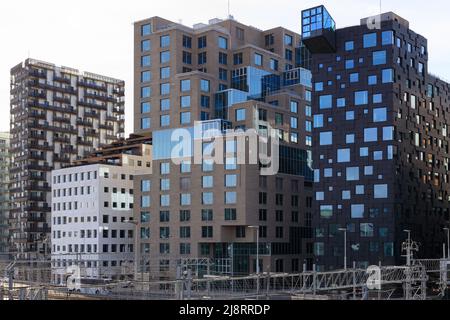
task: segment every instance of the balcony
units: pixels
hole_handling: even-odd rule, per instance
[[[112,116],[108,115],[106,117],[106,121],[111,121],[116,122],[118,120],[116,116]]]
[[[26,198],[28,198],[28,200],[36,202],[46,202],[47,200],[46,196],[42,195],[38,196],[39,195],[30,195]]]
[[[29,164],[27,167],[28,170],[44,171],[48,171],[48,172],[52,170],[53,168],[48,165],[50,164],[46,163],[42,165],[35,163],[33,164]]]
[[[35,142],[32,142],[28,144],[29,149],[38,150],[49,151],[53,151],[51,150],[55,149],[46,142],[44,144],[40,144]],[[41,136],[39,139],[44,139],[46,138]],[[37,138],[35,137],[29,136],[31,137],[29,138]]]
[[[69,104],[71,103],[71,98],[66,97],[62,96],[54,95],[53,99],[56,101]]]
[[[53,119],[53,121],[63,122],[66,123],[70,124],[71,122],[71,121],[70,117],[59,117],[55,116]]]
[[[99,127],[101,129],[112,130],[110,131],[114,130],[114,125],[110,124],[100,124]]]
[[[78,137],[77,144],[90,147],[93,146],[93,141],[86,140],[81,138],[79,138]]]
[[[46,217],[40,216],[36,214],[28,214],[27,217],[27,221],[37,223],[45,223],[47,222]]]
[[[40,123],[36,121],[28,122],[28,126],[31,128],[43,130],[48,130],[60,132],[64,133],[68,133],[77,134],[78,132],[75,128],[67,126],[63,127],[55,126],[49,124],[48,122]]]
[[[118,102],[117,101],[117,99],[112,96],[109,96],[105,94],[95,94],[86,92],[84,95],[85,95],[85,97],[99,100],[106,101],[114,103]]]
[[[107,90],[107,86],[104,84],[97,84],[93,82],[89,81],[87,81],[82,79],[78,81],[78,85],[82,87],[94,89],[105,91]]]
[[[42,71],[35,69],[30,69],[28,75],[29,73],[29,76],[35,77],[42,78],[46,79],[47,75],[47,72]]]
[[[67,107],[51,105],[48,102],[44,103],[40,103],[37,101],[32,101],[27,103],[29,107],[44,108],[42,109],[57,111],[63,113],[67,113],[76,114],[76,111],[74,107],[70,106],[71,107]]]
[[[33,191],[50,192],[51,190],[51,188],[49,184],[47,183],[42,184],[44,185],[40,185],[37,183],[32,183],[24,188],[26,189],[24,190],[29,191]]]
[[[78,125],[83,126],[87,126],[91,127],[93,126],[93,122],[90,120],[82,118],[78,118],[76,122],[77,124]]]
[[[63,155],[54,154],[53,159],[56,162],[69,163],[71,162],[70,157],[62,156]]]
[[[107,110],[107,105],[105,104],[97,104],[92,102],[88,102],[85,100],[79,100],[78,102],[80,105],[92,108],[103,110]]]
[[[28,227],[27,229],[26,227],[24,231],[27,233],[49,233],[51,231],[50,228],[36,227]],[[35,241],[30,241],[33,242]]]
[[[35,205],[31,205],[24,208],[24,211],[29,212],[40,212],[47,213],[51,212],[51,207],[47,206],[40,207],[40,206]]]
[[[26,158],[33,160],[39,160],[44,161],[46,160],[46,156],[43,154],[36,154],[32,153],[27,156],[29,157],[25,156],[22,160],[26,160]]]
[[[63,83],[70,84],[71,84],[71,79],[68,77],[64,76],[60,76],[54,75],[53,80],[56,81]]]
[[[90,130],[84,130],[84,135],[87,136],[94,137],[98,137],[99,135],[99,134],[96,130],[92,129],[88,129]]]
[[[28,92],[28,96],[34,98],[46,99],[47,98],[47,94],[46,93],[42,91],[43,92],[40,92],[36,90],[33,90]]]
[[[98,118],[100,114],[101,113],[98,113],[94,111],[85,111],[84,114],[85,117],[93,117]]]
[[[56,142],[69,144],[71,143],[71,139],[69,137],[61,136],[56,136],[58,137],[54,137],[54,141]]]
[[[61,149],[61,153],[74,154],[76,154],[77,153],[74,147],[72,146],[65,146],[67,147],[62,147]]]

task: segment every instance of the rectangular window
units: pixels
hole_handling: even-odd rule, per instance
[[[165,51],[160,53],[160,60],[161,64],[168,63],[170,60],[170,51]]]
[[[377,44],[377,33],[371,33],[369,34],[365,34],[363,37],[363,46],[364,48],[368,48],[375,47]]]
[[[141,59],[141,67],[150,67],[151,65],[151,56],[147,55],[146,56],[142,56]]]
[[[368,91],[358,91],[354,93],[355,105],[367,105],[368,103]]]
[[[319,108],[322,109],[330,109],[332,108],[332,104],[333,96],[331,95],[323,95],[319,97]]]
[[[394,32],[392,31],[385,31],[383,32],[382,33],[382,45],[393,45],[394,43]]]
[[[350,51],[354,50],[354,41],[348,41],[346,42],[345,43],[345,49],[346,51]]]
[[[254,61],[255,65],[260,66],[264,65],[263,64],[263,56],[261,54],[255,53],[254,56]]]
[[[170,37],[169,35],[165,35],[160,37],[160,46],[161,48],[165,48],[170,46]]]
[[[246,109],[238,109],[235,111],[235,115],[236,121],[245,121],[246,117]]]
[[[219,36],[218,39],[218,45],[220,49],[222,49],[227,50],[228,48],[228,42],[227,38]]]
[[[373,52],[373,64],[374,66],[386,64],[387,60],[386,55],[387,55],[386,50],[382,51],[377,51]]]
[[[151,44],[150,40],[143,40],[141,43],[141,50],[142,52],[146,52],[151,50]]]

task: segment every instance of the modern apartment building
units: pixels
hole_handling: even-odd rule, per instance
[[[405,264],[401,244],[409,236],[405,230],[411,231],[411,237],[421,244],[417,256],[429,258],[442,258],[442,246],[445,241],[444,227],[448,226],[450,201],[449,166],[449,84],[428,73],[428,46],[425,38],[411,30],[408,21],[391,12],[372,18],[362,19],[360,25],[338,29],[324,6],[302,11],[303,42],[312,54],[314,134],[313,141],[315,176],[315,195],[313,223],[315,228],[315,255],[320,269],[342,268],[344,263],[344,237],[347,237],[347,258],[349,266],[355,260],[361,268],[381,262],[386,265]]]
[[[52,217],[51,221],[52,273],[52,282],[60,284],[65,283],[69,266],[78,265],[83,279],[119,279],[132,276],[134,272],[135,236],[136,225],[133,220],[133,180],[136,176],[151,172],[151,147],[149,138],[133,136],[130,139],[118,142],[103,148],[84,159],[76,162],[73,166],[52,171]]]
[[[9,250],[8,240],[9,236],[8,226],[9,212],[10,207],[9,188],[9,178],[10,156],[10,137],[9,133],[0,133],[0,259],[4,258],[8,258]]]
[[[139,222],[140,266],[146,265],[144,271],[161,278],[174,276],[177,265],[189,266],[200,274],[205,272],[238,275],[265,271],[278,272],[300,271],[304,263],[312,264],[311,218],[313,170],[311,162],[312,124],[310,71],[299,67],[307,62],[298,33],[281,28],[263,31],[242,24],[231,18],[226,20],[214,19],[207,24],[197,24],[192,28],[157,17],[135,23],[135,133],[151,135],[153,148],[153,173],[135,178],[135,218]],[[273,175],[261,175],[261,163],[241,163],[237,161],[239,130],[253,130],[263,137],[273,135],[280,145],[279,156],[272,163],[279,162],[279,171]],[[173,154],[179,140],[172,138],[180,132],[186,134],[188,148],[181,153]],[[218,161],[205,160],[213,153]],[[200,149],[200,162],[193,155]],[[222,134],[227,135],[226,142],[219,141]],[[225,156],[218,151],[222,146],[225,151]],[[215,129],[215,134],[207,133],[208,129]],[[259,256],[259,271],[256,265]]]
[[[12,241],[11,251],[20,258],[39,258],[44,254],[49,253],[49,244],[51,200],[51,170],[64,167],[98,149],[123,137],[124,133],[124,81],[114,79],[65,67],[59,67],[52,64],[31,59],[27,60],[11,69],[11,152],[12,162],[10,178],[10,187],[12,204],[10,224]]]

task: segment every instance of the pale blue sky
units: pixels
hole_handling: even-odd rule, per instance
[[[205,22],[214,17],[223,18],[227,16],[227,0],[150,0],[146,1],[134,0],[79,0],[75,1],[61,0],[16,0],[12,1],[0,1],[0,37],[2,44],[0,67],[0,109],[3,115],[0,119],[0,131],[9,130],[9,69],[29,56],[38,59],[122,79],[127,82],[126,127],[127,134],[132,131],[132,107],[133,22],[156,15],[191,26],[193,23]],[[285,0],[268,1],[254,0],[231,0],[231,13],[240,22],[264,29],[281,26],[300,33],[300,10],[320,4],[325,4],[336,21],[338,28],[358,24],[360,18],[378,14],[380,10],[380,0],[305,0],[301,1]],[[392,1],[382,0],[382,12],[393,11],[409,21],[412,29],[429,39],[430,71],[450,80],[450,66],[447,61],[450,51],[450,43],[448,34],[442,31],[448,29],[448,15],[450,11],[450,2],[442,0],[400,0]]]

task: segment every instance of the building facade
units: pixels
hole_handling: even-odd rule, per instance
[[[156,17],[135,23],[135,132],[152,136],[154,173],[135,178],[135,218],[140,224],[139,244],[141,267],[152,276],[162,278],[174,276],[177,264],[189,265],[198,272],[239,275],[265,271],[278,272],[300,271],[304,263],[312,263],[311,219],[312,193],[311,134],[312,128],[310,72],[302,68],[302,52],[300,35],[282,28],[263,31],[242,24],[232,19],[223,20],[215,19],[206,24],[199,24],[191,28]],[[260,137],[272,136],[279,144],[279,170],[273,175],[261,175],[261,163],[237,163],[238,130],[252,130]],[[173,154],[179,140],[173,136],[179,133],[187,135],[188,151]],[[194,159],[199,150],[200,161]],[[215,161],[206,158],[215,154]],[[223,155],[218,151],[220,147],[225,150]],[[213,134],[208,133],[208,129],[216,130]],[[225,141],[216,139],[225,135]],[[259,255],[259,271],[256,261]]]
[[[324,6],[302,11],[304,43],[312,54],[314,134],[313,143],[315,177],[314,228],[316,261],[320,269],[335,269],[344,267],[344,237],[347,237],[347,259],[349,266],[354,260],[360,268],[381,263],[387,265],[404,264],[402,245],[408,235],[405,230],[411,231],[411,237],[421,244],[418,256],[429,258],[442,258],[442,245],[445,241],[444,227],[448,226],[450,201],[448,168],[449,162],[449,84],[428,73],[428,53],[427,40],[410,29],[408,21],[391,12],[373,18],[361,19],[361,25],[338,29]]]
[[[39,258],[49,253],[50,214],[51,208],[51,170],[61,168],[103,146],[122,138],[124,134],[124,81],[114,79],[65,67],[58,67],[49,63],[29,59],[11,69],[11,152],[12,162],[10,178],[10,187],[12,203],[10,225],[12,244],[11,249],[13,254],[23,258]]]
[[[92,279],[115,280],[133,276],[134,272],[135,236],[136,225],[133,220],[133,181],[135,177],[145,173],[151,172],[151,147],[149,138],[133,137],[127,140],[113,144],[100,150],[89,157],[77,162],[74,166],[52,171],[52,196],[51,241],[52,279],[53,283],[64,284],[69,273],[68,268],[74,265],[79,266],[82,279]]]
[[[10,156],[10,137],[9,133],[0,133],[0,259],[8,257],[9,251],[9,231],[8,224],[10,204],[9,191],[9,178]]]

